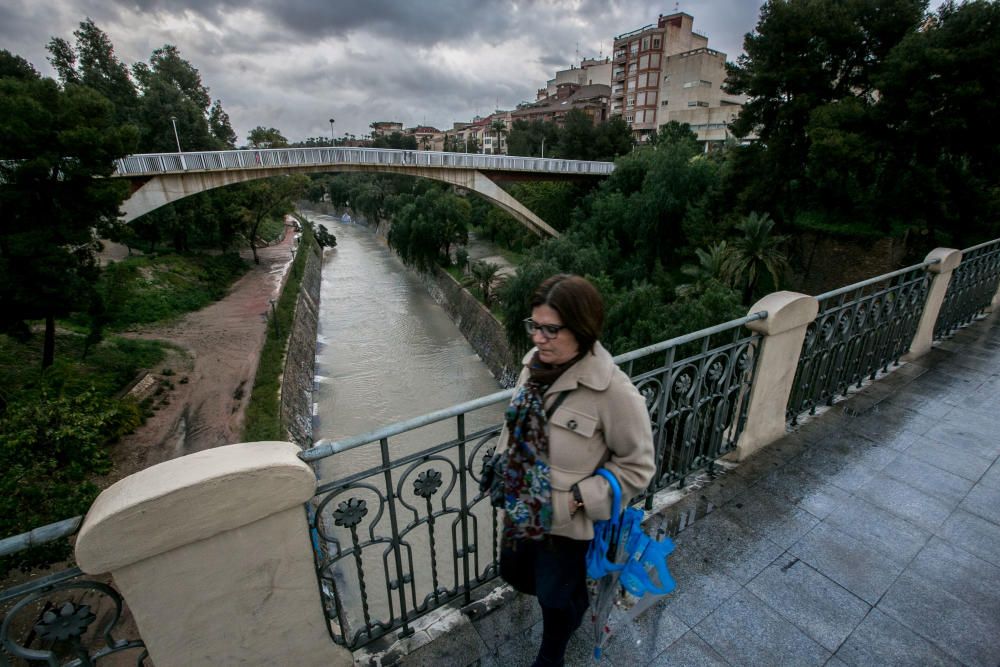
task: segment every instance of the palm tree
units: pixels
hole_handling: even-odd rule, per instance
[[[496,135],[497,141],[492,154],[501,154],[501,136],[506,133],[506,124],[501,120],[494,120],[491,125],[491,129]]]
[[[722,240],[706,249],[695,249],[698,260],[698,265],[691,264],[682,266],[680,271],[692,281],[681,285],[674,289],[678,297],[683,298],[697,296],[704,292],[708,285],[712,280],[728,284],[730,283],[727,270],[734,250],[727,245],[726,241]]]
[[[482,295],[483,302],[486,307],[490,308],[494,299],[496,290],[505,278],[499,274],[501,267],[491,262],[483,261],[474,261],[469,265],[470,277],[466,280],[466,284],[473,285],[479,288]]]
[[[743,284],[743,300],[746,305],[750,304],[759,281],[764,272],[770,275],[776,289],[779,284],[781,276],[788,269],[788,258],[780,248],[787,240],[786,236],[772,234],[774,222],[769,215],[751,212],[736,228],[744,234],[733,241],[724,272],[734,284]]]

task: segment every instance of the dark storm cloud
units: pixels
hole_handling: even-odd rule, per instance
[[[111,37],[120,58],[128,64],[148,60],[152,50],[170,42],[200,73],[213,98],[221,99],[241,138],[253,125],[275,126],[291,138],[329,134],[328,117],[336,116],[338,133],[364,134],[372,118],[392,118],[409,125],[426,122],[440,128],[528,100],[556,71],[579,63],[579,58],[611,54],[613,36],[655,22],[660,14],[674,12],[675,0],[371,0],[364,2],[341,0],[4,0],[0,5],[0,46],[26,58],[47,76],[53,74],[46,60],[45,45],[54,34],[72,40],[72,31],[88,15]],[[743,35],[755,27],[761,0],[681,0],[679,9],[694,16],[694,30],[709,37],[709,45],[735,59],[741,49]]]

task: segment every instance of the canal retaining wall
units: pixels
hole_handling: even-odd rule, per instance
[[[447,272],[436,267],[431,272],[419,273],[422,281],[434,300],[444,308],[461,332],[502,387],[507,388],[514,386],[521,368],[520,360],[509,347],[503,325],[469,291],[464,288]]]
[[[302,249],[308,254],[296,303],[291,333],[289,338],[281,389],[281,422],[285,428],[288,440],[304,448],[311,447],[313,442],[312,413],[321,280],[323,250],[314,242]]]

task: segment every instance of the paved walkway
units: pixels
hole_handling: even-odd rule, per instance
[[[677,549],[670,562],[678,589],[615,631],[601,664],[620,666],[657,665],[1000,665],[1000,322],[997,316],[973,324],[917,362],[908,364],[804,425],[748,461],[687,496],[670,510],[673,525],[704,515],[675,534]],[[509,594],[511,602],[478,618],[465,615],[420,631],[436,639],[404,655],[385,653],[382,664],[529,666],[540,641],[540,617],[533,599]],[[591,664],[591,635],[586,622],[571,642],[567,665]]]

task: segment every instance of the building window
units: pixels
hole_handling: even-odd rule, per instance
[[[639,69],[648,69],[649,65],[649,54],[645,54],[639,57],[639,62],[639,66],[638,64]]]
[[[654,90],[647,92],[647,98],[646,96],[647,101],[646,103],[650,105],[655,105],[657,100],[657,91]]]
[[[668,100],[664,100],[661,102],[661,106],[665,106],[664,107],[668,106]]]
[[[638,53],[639,47],[639,41],[635,41],[630,43],[629,47],[629,51],[631,55],[635,55]]]
[[[635,105],[635,96],[633,95],[629,95],[626,100],[626,108],[630,109],[634,107]]]
[[[659,49],[660,47],[661,41],[659,37],[654,37],[652,40],[652,48],[655,49]]]
[[[690,107],[709,107],[709,103],[705,101],[699,101],[691,100],[693,101],[688,101],[687,106]]]
[[[630,113],[629,113],[624,116],[625,121],[629,123],[635,122],[634,121],[634,114]]]

